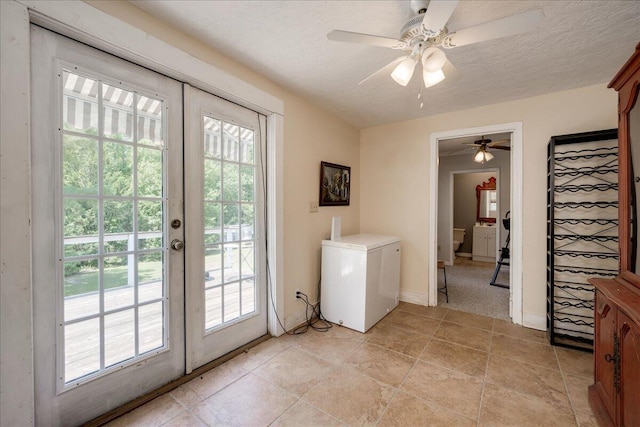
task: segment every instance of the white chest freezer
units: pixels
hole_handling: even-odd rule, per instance
[[[321,312],[327,320],[364,333],[398,305],[400,276],[400,241],[397,237],[368,234],[360,234],[343,237],[339,240],[322,240]]]

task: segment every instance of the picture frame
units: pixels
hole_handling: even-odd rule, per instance
[[[348,206],[350,203],[350,167],[321,161],[320,173],[319,206]]]

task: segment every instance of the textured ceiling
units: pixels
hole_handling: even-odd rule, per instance
[[[631,54],[640,39],[640,1],[460,1],[447,26],[452,31],[540,7],[547,17],[534,32],[461,47],[444,51],[463,76],[456,82],[447,81],[425,90],[425,105],[421,110],[417,99],[420,83],[418,72],[407,87],[401,87],[389,78],[378,79],[359,86],[358,82],[401,55],[399,51],[384,48],[329,41],[325,35],[334,29],[366,33],[396,38],[401,27],[411,15],[408,1],[237,1],[141,0],[132,3],[160,19],[205,42],[221,52],[360,128],[415,118],[606,82],[610,80]]]

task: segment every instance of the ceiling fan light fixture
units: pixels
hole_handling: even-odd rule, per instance
[[[405,59],[396,66],[394,70],[391,74],[391,76],[395,82],[403,86],[407,86],[413,75],[417,61],[413,54],[411,56]]]
[[[422,53],[422,64],[424,69],[432,73],[441,70],[444,65],[446,61],[446,56],[444,52],[434,47],[430,47],[425,49]]]
[[[481,163],[492,160],[494,157],[491,153],[486,151],[484,147],[479,147],[474,157],[474,162]]]
[[[441,69],[434,72],[430,72],[423,68],[423,77],[425,88],[428,88],[435,85],[439,83],[445,79],[445,75]]]

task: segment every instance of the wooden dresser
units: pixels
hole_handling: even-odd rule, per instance
[[[640,105],[638,101],[640,90],[640,42],[634,53],[610,84],[619,93],[619,187],[619,217],[620,273],[614,280],[594,279],[590,281],[596,287],[595,306],[594,370],[594,385],[589,387],[589,401],[602,426],[640,426],[640,274],[640,145]]]

